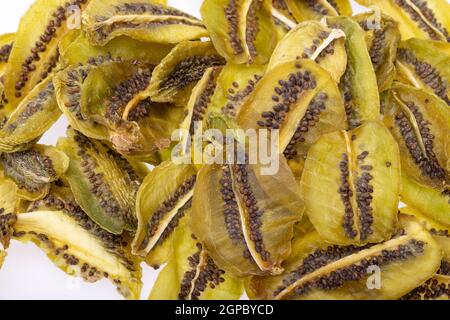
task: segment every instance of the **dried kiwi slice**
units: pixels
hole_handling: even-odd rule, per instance
[[[152,76],[148,92],[154,102],[169,102],[184,106],[187,102],[194,86],[202,77],[205,71],[210,67],[223,65],[225,61],[217,52],[214,48],[211,42],[192,42],[186,41],[178,44],[161,62],[155,69]]]
[[[368,13],[364,13],[354,16],[353,18],[364,30],[366,34],[366,41],[370,56],[377,78],[378,88],[380,92],[382,92],[389,89],[396,75],[395,60],[396,58],[398,45],[401,37],[397,22],[388,16],[379,13],[379,11],[375,10]]]
[[[315,61],[323,68],[330,73],[334,80],[338,82],[346,69],[347,61],[347,54],[345,48],[345,33],[339,29],[330,29],[320,22],[314,21],[310,21],[299,24],[294,28],[280,41],[275,49],[268,66],[268,71],[276,66],[285,62],[301,59],[310,59]]]
[[[352,16],[352,9],[349,0],[284,0],[286,4],[288,9],[292,14],[298,22],[309,20],[319,20],[325,16]]]
[[[56,66],[58,61],[59,55],[57,48],[59,42],[70,29],[71,26],[67,20],[73,14],[69,9],[74,6],[84,9],[87,0],[37,0],[22,18],[17,32],[15,36],[14,43],[9,59],[8,65],[5,72],[5,94],[12,106],[17,106],[20,101],[25,98],[30,91],[50,74]]]
[[[202,22],[196,18],[180,10],[149,0],[129,1],[131,0],[111,0],[107,1],[93,1],[87,6],[83,16],[84,29],[91,43],[97,45],[105,45],[111,40],[119,36],[124,35],[141,41],[163,43],[176,43],[187,40],[199,39],[208,35],[208,34]]]
[[[450,4],[445,0],[360,0],[356,2],[366,6],[375,5],[380,7],[382,11],[390,16],[395,20],[399,22],[399,26],[403,41],[415,37],[425,39],[429,39],[450,42]]]
[[[50,189],[51,183],[60,179],[67,170],[69,165],[69,160],[65,154],[52,146],[36,145],[32,149],[24,151],[20,151],[13,153],[2,153],[0,156],[0,162],[5,175],[14,181],[18,187],[16,193],[18,197],[31,201],[41,199],[47,195]]]
[[[36,86],[25,98],[10,115],[0,130],[0,152],[13,152],[27,149],[47,131],[61,116],[61,112],[58,106],[55,95],[55,90],[51,76]],[[6,105],[5,110],[11,110],[12,106]]]
[[[15,35],[14,33],[8,33],[10,34],[6,34],[0,35],[0,77],[3,77],[2,76],[5,71],[8,60],[13,46]]]
[[[287,62],[277,66],[267,72],[257,85],[253,93],[243,105],[237,119],[238,124],[245,129],[279,129],[280,139],[279,144],[296,176],[300,177],[307,151],[312,144],[323,134],[346,129],[346,117],[343,102],[337,85],[328,73],[313,61],[301,59],[297,61]]]
[[[246,66],[229,63],[227,63],[223,68],[218,78],[216,88],[213,96],[211,99],[211,107],[209,110],[222,113],[231,118],[236,118],[243,104],[248,100],[255,89],[258,82],[260,81],[266,70],[266,65],[260,65],[254,64]]]
[[[63,38],[60,43],[58,48],[60,53],[60,61],[63,66],[72,66],[80,63],[84,65],[102,57],[108,57],[114,60],[118,59],[132,61],[137,61],[143,64],[157,64],[168,54],[173,47],[173,44],[151,43],[135,40],[126,36],[121,36],[112,40],[102,47],[91,45],[84,33],[78,30],[74,30]]]
[[[397,59],[396,63],[398,72],[398,78],[402,81],[410,84],[418,88],[428,89],[442,99],[450,106],[450,71],[448,67],[450,63],[450,44],[437,41],[417,39],[413,38],[401,43],[398,50]]]
[[[360,127],[348,132],[344,131],[323,135],[310,149],[306,160],[301,182],[308,217],[323,238],[333,243],[345,245],[355,245],[359,246],[369,243],[380,242],[389,238],[395,232],[397,219],[398,197],[400,190],[400,158],[398,146],[388,130],[379,122],[368,122]]]
[[[376,245],[359,248],[354,246],[339,246],[328,243],[315,232],[310,233],[294,240],[292,254],[284,263],[286,270],[284,274],[273,277],[253,277],[249,283],[247,293],[252,299],[365,299],[369,300],[378,299],[398,299],[431,277],[438,270],[442,255],[440,247],[433,238],[414,218],[405,216],[399,220],[403,231],[390,240]],[[369,288],[368,284],[372,284],[371,277],[375,269],[379,271],[380,288]]]
[[[196,179],[196,174],[195,167],[191,165],[175,164],[170,161],[166,161],[158,166],[144,179],[138,193],[136,201],[136,210],[138,221],[138,228],[132,245],[134,254],[147,258],[146,261],[152,266],[157,267],[166,262],[170,253],[170,248],[174,231],[192,204],[192,197]]]
[[[290,241],[293,236],[293,224],[301,219],[303,208],[303,204],[293,176],[284,159],[280,157],[280,164],[278,172],[273,175],[261,175],[261,165],[245,164],[219,165],[206,165],[199,172],[193,198],[192,221],[191,227],[194,233],[205,247],[218,266],[236,276],[246,276],[252,274],[277,274],[283,271],[281,264],[290,252]]]
[[[365,32],[358,24],[350,18],[344,17],[328,17],[327,22],[329,27],[342,29],[346,35],[346,47],[348,59],[346,70],[339,84],[344,100],[348,123],[351,129],[361,125],[364,121],[378,120],[380,115],[380,100],[376,76],[366,44],[365,39]]]
[[[142,180],[141,171],[136,171],[131,163],[100,141],[91,140],[75,130],[69,128],[67,132],[67,138],[61,138],[58,142],[58,148],[66,153],[70,159],[70,164],[65,176],[74,194],[75,199],[80,206],[93,220],[106,230],[115,234],[121,234],[124,229],[132,231],[136,229],[137,223],[135,208],[136,195]]]
[[[450,127],[450,111],[447,105],[440,99],[424,90],[399,83],[395,83],[392,88],[392,97],[389,101],[384,117],[384,122],[398,142],[402,155],[402,168],[410,177],[423,184],[434,187],[442,191],[448,188],[450,167],[448,160],[448,151],[450,147],[450,141],[448,134]]]
[[[267,63],[277,42],[277,38],[273,36],[277,33],[272,17],[270,0],[245,0],[241,1],[233,0],[205,0],[202,5],[201,12],[203,20],[210,34],[211,39],[220,54],[229,62],[238,64],[247,63],[252,63],[263,64]]]
[[[149,300],[231,300],[239,299],[243,291],[242,282],[221,269],[208,254],[208,253],[195,237],[183,219],[182,224],[178,227],[173,239],[174,247],[174,251],[172,256],[168,263],[160,273],[155,283],[149,296]]]
[[[44,199],[30,204],[28,212],[19,214],[14,227],[14,238],[23,242],[31,241],[44,251],[56,266],[69,275],[82,277],[85,281],[95,282],[103,278],[109,279],[117,288],[122,295],[128,299],[139,299],[142,286],[141,279],[141,270],[138,260],[131,255],[126,236],[114,235],[104,230],[88,217],[77,204],[68,188],[54,186],[50,194]]]

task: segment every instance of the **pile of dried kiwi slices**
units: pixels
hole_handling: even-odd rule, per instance
[[[355,16],[348,0],[204,0],[200,19],[167,5],[165,0],[37,0],[23,17],[16,33],[0,36],[0,243],[0,263],[5,259],[10,240],[35,243],[64,272],[91,282],[107,277],[126,299],[140,299],[142,286],[142,263],[161,269],[149,299],[239,299],[243,294],[256,299],[448,299],[450,295],[450,40],[450,6],[446,0],[359,0],[368,10]],[[173,153],[189,159],[196,144],[188,138],[177,144],[170,138],[177,128],[194,133],[200,121],[205,129],[279,129],[278,171],[263,175],[263,164],[251,162],[244,151],[244,162],[229,161],[224,164],[190,164],[173,160]],[[71,124],[55,146],[38,144],[41,137],[62,115]]]

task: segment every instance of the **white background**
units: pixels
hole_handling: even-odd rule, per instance
[[[112,284],[106,279],[93,284],[83,282],[81,279],[70,277],[55,267],[42,251],[32,244],[23,244],[13,240],[3,266],[0,271],[0,299],[122,299]],[[34,1],[30,0],[2,0],[0,4],[0,34],[16,31],[21,16]],[[169,4],[199,17],[199,8],[202,0],[169,0]],[[67,122],[62,118],[51,130],[44,135],[41,142],[47,144],[54,144],[60,136],[64,134]],[[143,279],[144,285],[141,298],[146,299],[157,276],[157,272],[148,267],[143,265]]]

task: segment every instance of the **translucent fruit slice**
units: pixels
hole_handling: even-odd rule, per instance
[[[360,125],[366,121],[375,121],[379,119],[380,113],[380,99],[377,82],[377,78],[372,63],[371,58],[366,45],[365,34],[364,30],[354,21],[350,18],[344,17],[330,17],[326,19],[328,27],[339,28],[344,31],[346,35],[347,67],[345,72],[339,84],[344,101],[349,127],[354,128]]]
[[[366,35],[366,41],[370,56],[377,78],[378,88],[380,92],[387,90],[391,85],[396,75],[395,60],[396,58],[398,45],[401,37],[397,22],[388,16],[382,14],[377,10],[374,9],[372,12],[359,14],[353,17],[365,31]]]
[[[429,39],[450,42],[450,6],[448,2],[444,0],[381,0],[377,1],[371,0],[358,0],[357,2],[366,6],[374,5],[380,7],[383,12],[390,16],[399,23],[400,32],[403,40],[415,37],[425,39]]]
[[[174,235],[174,252],[168,263],[160,273],[155,283],[149,296],[149,300],[228,300],[239,299],[242,294],[243,290],[241,281],[233,277],[217,266],[217,265],[204,248],[197,240],[187,225],[184,222],[176,231]]]
[[[310,59],[315,61],[323,68],[330,73],[333,79],[338,83],[346,69],[347,61],[347,54],[345,48],[345,33],[339,29],[331,29],[327,27],[322,23],[315,21],[307,21],[299,24],[295,27],[280,41],[275,49],[268,66],[268,71],[276,66],[285,62],[301,59]]]
[[[253,277],[249,283],[247,292],[251,299],[305,299],[324,300],[348,299],[383,300],[398,299],[431,277],[438,270],[442,255],[440,247],[433,238],[414,218],[405,216],[400,219],[402,231],[392,239],[376,245],[360,248],[352,246],[340,246],[329,244],[314,231],[293,241],[292,255],[284,263],[286,270],[284,274],[273,277]]]
[[[283,270],[281,263],[289,255],[294,223],[300,220],[303,212],[303,204],[293,176],[284,159],[280,157],[279,170],[273,175],[263,175],[261,171],[261,164],[206,165],[200,170],[194,192],[191,226],[195,235],[208,251],[218,266],[236,276],[247,276],[253,274],[279,274]]]
[[[192,203],[192,197],[196,179],[196,172],[194,166],[190,165],[176,164],[170,161],[166,161],[155,168],[144,180],[137,195],[136,207],[138,222],[138,228],[132,245],[134,254],[144,257],[150,265],[157,267],[166,262],[170,255],[173,235],[179,224],[180,220],[184,218]]]
[[[89,3],[83,15],[83,26],[89,40],[93,44],[102,46],[106,44],[111,40],[119,36],[124,35],[140,41],[162,43],[177,43],[182,41],[198,39],[209,36],[202,22],[198,19],[184,12],[157,2],[148,0],[141,0],[137,2],[126,0],[113,0],[111,1],[93,1]]]
[[[231,0],[207,0],[203,2],[201,9],[202,18],[210,34],[211,39],[220,54],[229,62],[237,64],[248,63],[264,64],[267,63],[278,39],[274,36],[277,32],[271,13],[271,0],[245,0],[241,1]]]
[[[58,142],[58,148],[66,153],[70,159],[69,168],[65,176],[74,194],[75,199],[80,206],[95,222],[111,233],[120,234],[125,230],[135,230],[137,223],[135,211],[136,195],[143,178],[140,171],[136,171],[131,163],[100,141],[91,140],[72,129],[68,129],[66,138],[61,138]]]
[[[187,102],[194,86],[202,77],[205,71],[210,67],[223,65],[225,61],[217,52],[211,42],[190,42],[186,41],[178,44],[161,63],[154,69],[148,92],[154,102],[169,102],[184,106]]]
[[[400,192],[400,157],[398,147],[388,129],[379,122],[368,122],[360,127],[348,132],[344,131],[323,135],[309,150],[301,182],[301,187],[304,194],[307,215],[321,236],[332,243],[358,246],[382,241],[390,238],[397,228],[398,197]]]

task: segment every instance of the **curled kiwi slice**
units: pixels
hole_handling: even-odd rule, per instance
[[[172,239],[172,236],[180,221],[185,215],[192,203],[192,197],[196,179],[196,172],[194,166],[190,165],[176,164],[170,161],[166,161],[159,165],[150,173],[146,177],[142,183],[137,196],[136,207],[138,222],[138,228],[132,245],[134,253],[143,257],[147,257],[146,261],[153,266],[158,266],[166,262]]]
[[[450,43],[428,40],[417,39],[413,38],[401,43],[398,50],[397,59],[396,63],[398,72],[398,78],[402,81],[410,84],[418,88],[426,89],[432,92],[446,102],[450,107],[450,71],[448,67],[450,60]]]
[[[285,62],[301,59],[310,59],[315,61],[323,68],[330,73],[334,80],[338,82],[346,69],[347,61],[347,54],[345,48],[345,33],[339,29],[330,29],[320,22],[314,21],[310,21],[299,24],[288,33],[278,44],[272,56],[267,69],[269,70],[276,66]]]
[[[120,36],[112,40],[103,46],[95,46],[91,44],[85,34],[78,30],[73,30],[61,40],[59,45],[60,61],[63,66],[72,66],[78,64],[86,64],[104,57],[108,57],[114,60],[120,59],[124,61],[137,61],[143,64],[157,64],[168,54],[173,47],[173,44],[151,43],[135,40],[126,36]]]
[[[319,20],[325,16],[352,16],[352,9],[349,0],[283,0],[286,4],[288,9],[298,22],[309,20]]]
[[[163,4],[148,0],[133,1],[127,0],[111,0],[109,1],[93,1],[87,6],[83,16],[84,29],[90,42],[96,45],[105,45],[111,40],[119,36],[124,35],[142,41],[164,43],[176,43],[187,40],[199,39],[208,35],[208,34],[202,22],[196,18],[186,13],[175,8],[169,7]]]
[[[35,145],[32,149],[28,150],[11,153],[2,153],[0,156],[0,162],[5,175],[15,182],[18,186],[16,193],[18,197],[31,201],[40,199],[46,196],[49,192],[51,183],[60,179],[67,170],[69,165],[69,160],[65,154],[52,146],[39,145]]]
[[[46,79],[53,70],[57,66],[59,55],[57,48],[59,42],[70,29],[76,27],[70,24],[73,13],[71,9],[76,6],[83,11],[88,0],[37,0],[22,18],[14,40],[14,45],[11,52],[5,74],[5,94],[12,106],[17,106],[37,84]]]
[[[210,34],[212,40],[219,53],[229,62],[238,64],[247,63],[252,63],[263,64],[267,63],[277,42],[277,37],[274,36],[277,32],[271,13],[271,0],[245,0],[241,1],[233,0],[205,0],[202,5],[201,12],[203,20]]]
[[[364,30],[358,24],[350,18],[344,17],[330,17],[326,20],[329,27],[335,28],[339,28],[345,32],[346,36],[346,41],[345,45],[348,57],[346,70],[339,84],[344,101],[349,127],[354,128],[360,125],[365,121],[378,120],[380,113],[380,98],[377,83],[377,79],[368,49],[367,49]]]
[[[105,229],[114,234],[121,234],[123,230],[135,230],[137,223],[135,208],[136,195],[142,180],[141,171],[137,171],[130,162],[111,149],[104,143],[90,139],[78,132],[69,128],[67,132],[67,138],[61,138],[58,143],[58,148],[66,153],[70,159],[70,164],[65,176],[74,194],[75,199],[80,206],[93,220]]]
[[[356,1],[363,5],[368,6],[372,5],[379,6],[383,12],[390,16],[395,20],[399,22],[399,26],[403,41],[415,37],[425,39],[429,39],[450,42],[450,4],[445,0],[358,0]]]
[[[8,33],[10,34],[6,34],[0,35],[0,77],[2,76],[5,71],[8,60],[13,46],[15,35],[14,33]]]
[[[335,82],[328,73],[312,60],[306,59],[301,59],[296,61],[286,62],[276,66],[271,70],[267,72],[257,85],[253,93],[243,105],[237,118],[238,125],[246,129],[280,129],[280,147],[297,177],[300,177],[306,155],[309,148],[322,134],[346,129],[346,114],[339,90]]]
[[[236,276],[246,276],[252,274],[279,274],[283,269],[280,265],[290,252],[290,240],[293,234],[293,224],[301,219],[303,206],[294,178],[284,159],[280,157],[279,171],[273,175],[262,175],[260,164],[206,165],[199,171],[193,197],[192,228],[194,233],[220,267]]]
[[[447,105],[440,99],[424,90],[398,83],[392,87],[392,97],[389,101],[384,117],[384,121],[398,142],[402,156],[402,167],[403,171],[418,182],[435,188],[441,191],[448,189],[450,168],[448,158],[448,151],[450,147],[450,140],[448,136],[450,121],[450,111]]]
[[[31,203],[26,213],[20,213],[14,226],[14,238],[23,242],[32,242],[45,252],[55,265],[69,275],[82,277],[86,282],[95,282],[104,278],[109,279],[123,296],[129,299],[139,299],[142,286],[141,279],[141,270],[138,260],[131,255],[127,237],[108,233],[87,216],[85,212],[77,205],[69,188],[54,186],[50,194],[42,200]]]
[[[173,237],[174,251],[167,265],[163,268],[158,277],[149,296],[149,300],[228,300],[239,299],[243,291],[242,282],[233,277],[218,266],[205,249],[192,233],[184,219],[181,224],[177,229]]]
[[[150,82],[149,93],[153,101],[175,103],[182,106],[186,104],[195,85],[202,77],[205,71],[211,67],[223,65],[225,61],[217,52],[211,42],[202,42],[198,41],[192,42],[186,41],[178,44],[161,62],[155,69]]]
[[[284,274],[273,277],[253,277],[249,283],[247,292],[251,298],[258,299],[351,299],[383,300],[400,298],[431,277],[438,270],[442,255],[440,247],[429,233],[412,217],[405,216],[400,219],[401,232],[391,239],[379,244],[360,248],[353,246],[339,246],[328,243],[314,231],[294,240],[292,254],[286,261],[284,265],[286,269]]]
[[[27,149],[37,140],[59,119],[61,112],[56,101],[55,90],[51,76],[36,86],[20,103],[8,117],[0,130],[0,152],[13,152]],[[4,110],[11,110],[11,106],[6,105]]]
[[[306,160],[301,182],[308,217],[323,238],[333,243],[345,245],[361,245],[386,240],[395,232],[397,219],[398,197],[400,190],[400,157],[397,144],[387,128],[381,122],[368,122],[360,127],[348,132],[344,131],[332,133],[322,136],[310,149]]]
[[[387,15],[382,14],[377,10],[373,10],[372,12],[359,14],[353,17],[365,31],[366,35],[366,41],[370,56],[377,78],[378,88],[381,93],[386,90],[391,86],[396,74],[395,62],[398,46],[400,39],[400,32],[398,28],[398,23]]]
[[[402,299],[409,300],[429,300],[444,299],[448,300],[450,297],[450,238],[449,227],[443,225],[438,222],[434,221],[429,218],[429,215],[423,214],[419,211],[409,207],[404,207],[399,211],[403,214],[414,216],[428,230],[435,240],[440,246],[443,251],[443,256],[440,267],[436,274],[424,283],[413,290],[406,295],[402,297]]]

